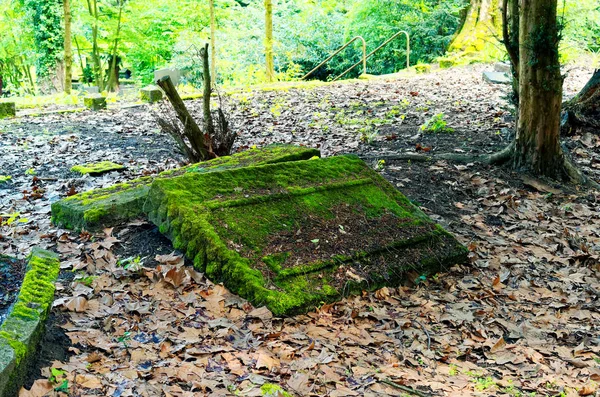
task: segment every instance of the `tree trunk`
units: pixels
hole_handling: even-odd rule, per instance
[[[272,0],[265,0],[265,30],[266,34],[265,43],[266,69],[266,77],[268,82],[273,82],[275,79],[274,65],[273,48],[273,31],[272,8]]]
[[[517,170],[524,171],[557,179],[561,179],[566,176],[564,155],[559,143],[563,78],[560,69],[558,46],[559,42],[559,30],[557,22],[557,0],[528,0],[521,3],[520,29],[519,92],[520,101],[514,158],[514,166]]]
[[[519,43],[519,0],[503,0],[502,14],[503,36],[503,43],[509,56],[513,78],[512,83],[512,96],[510,99],[517,109],[519,104],[519,60],[520,56]]]
[[[502,23],[500,9],[500,0],[471,0],[464,23],[459,33],[454,39],[449,48],[449,52],[453,52],[474,54],[483,50],[487,42],[492,42],[495,38],[500,36]]]
[[[582,126],[600,128],[600,68],[594,74],[586,85],[577,96],[564,104],[563,107],[565,114],[566,125],[562,129],[568,131],[571,127]]]
[[[124,0],[119,0],[119,9],[117,27],[113,50],[111,56],[111,62],[109,70],[109,77],[107,86],[108,90],[112,92],[117,91],[119,87],[119,83],[118,79],[119,75],[117,58],[118,47],[121,29],[122,19],[122,15],[124,4]]]
[[[100,91],[104,91],[104,82],[101,62],[98,44],[99,17],[98,10],[97,0],[87,0],[88,9],[90,16],[94,17],[94,22],[92,28],[92,58],[94,66],[94,77],[96,84]]]
[[[63,0],[64,12],[64,21],[65,25],[64,40],[64,50],[65,72],[65,76],[64,91],[68,94],[70,94],[72,90],[72,73],[73,55],[71,37],[71,18],[70,0]]]
[[[211,84],[211,80],[209,68],[208,44],[206,44],[204,48],[204,52],[202,53],[203,63],[203,105],[204,127],[205,134],[209,137],[213,137],[215,132],[214,125],[211,113],[210,104],[212,91]],[[210,146],[210,140],[211,139],[205,139],[205,142],[208,142]],[[214,150],[209,146],[209,151],[211,152]]]
[[[210,0],[209,4],[210,12],[210,41],[211,61],[211,65],[210,73],[212,77],[213,86],[216,82],[216,30],[215,11],[215,7],[214,0]]]

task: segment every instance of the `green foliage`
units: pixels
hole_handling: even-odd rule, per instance
[[[447,123],[444,119],[445,115],[442,113],[435,115],[424,124],[421,126],[421,130],[426,133],[453,133],[454,129],[447,127]]]

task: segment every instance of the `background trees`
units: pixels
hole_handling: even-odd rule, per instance
[[[355,35],[364,36],[370,51],[400,29],[411,32],[413,64],[434,62],[450,48],[455,53],[472,54],[475,48],[486,57],[503,56],[500,45],[493,37],[497,32],[501,0],[315,0],[307,1],[285,0],[81,0],[17,0],[0,0],[0,70],[5,88],[20,92],[32,91],[35,80],[42,89],[63,89],[63,68],[69,63],[63,35],[65,31],[64,6],[70,2],[72,19],[73,67],[75,77],[84,76],[102,89],[117,89],[118,69],[130,69],[134,79],[143,84],[151,82],[155,68],[176,67],[184,70],[186,83],[201,85],[198,51],[213,37],[219,43],[214,52],[219,83],[239,85],[262,82],[272,78],[282,80],[298,77],[314,67],[329,54]],[[585,52],[600,52],[600,7],[596,0],[567,0],[565,9],[566,25],[561,53],[563,61]],[[375,74],[392,73],[405,67],[405,38],[399,37],[369,60],[369,72]],[[360,59],[360,45],[348,49],[315,74],[316,78],[325,80],[336,76]],[[265,43],[266,29],[265,6],[268,2],[273,4],[272,67],[266,68]],[[214,34],[211,33],[211,13],[214,18]],[[494,44],[481,47],[481,42]]]

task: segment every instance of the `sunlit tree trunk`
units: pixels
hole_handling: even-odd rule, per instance
[[[70,0],[63,0],[64,12],[64,22],[65,26],[64,39],[64,50],[65,74],[64,91],[69,94],[71,93],[72,89],[72,73],[73,55],[71,37],[71,17]]]
[[[211,70],[211,76],[212,84],[214,85],[216,81],[216,32],[215,9],[215,5],[214,0],[209,0],[210,16],[210,37],[211,67],[210,72]]]
[[[273,48],[273,31],[272,8],[272,0],[265,0],[265,30],[266,34],[265,43],[266,69],[266,77],[268,82],[273,82],[275,79],[274,65]]]
[[[501,21],[501,7],[500,0],[471,0],[470,4],[467,10],[465,21],[459,33],[455,38],[449,48],[449,52],[458,52],[475,53],[484,49],[486,42],[490,42],[500,35]]]
[[[119,77],[118,64],[118,56],[117,58],[118,50],[118,46],[119,42],[122,23],[122,16],[124,5],[124,0],[119,0],[119,11],[118,15],[117,28],[114,43],[113,50],[111,56],[111,62],[109,70],[109,74],[107,87],[109,91],[113,92],[118,90],[119,86],[118,77]]]
[[[563,78],[561,74],[558,49],[559,39],[559,30],[557,22],[557,0],[527,0],[521,2],[520,26],[519,93],[520,101],[514,160],[514,165],[516,169],[550,177],[560,179],[566,176],[564,155],[559,144]]]
[[[97,0],[87,0],[89,14],[93,17],[94,21],[92,28],[92,58],[94,69],[94,78],[97,85],[100,91],[104,91],[104,82],[98,44],[99,17],[98,10]]]

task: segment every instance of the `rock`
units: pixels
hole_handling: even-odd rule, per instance
[[[14,102],[0,102],[0,119],[11,117],[15,117],[16,115],[16,106]]]
[[[157,102],[161,100],[163,96],[162,91],[156,86],[150,85],[140,90],[140,96],[142,101],[144,102],[153,103]]]
[[[99,94],[99,88],[96,86],[85,87],[85,92],[87,92],[89,94]]]
[[[324,159],[253,166],[210,173],[188,173],[171,179],[156,179],[151,186],[144,208],[152,222],[173,241],[174,248],[184,252],[198,270],[216,283],[223,282],[227,288],[256,305],[265,305],[276,315],[288,315],[307,311],[325,302],[333,302],[348,294],[397,285],[409,271],[420,275],[439,272],[466,260],[467,250],[451,235],[430,219],[382,177],[355,156],[340,156]]]
[[[127,168],[122,165],[114,163],[108,161],[104,161],[104,162],[72,166],[71,171],[80,173],[84,175],[87,174],[95,176],[103,174],[107,172],[125,170],[123,169]]]
[[[509,63],[503,62],[498,62],[494,64],[494,71],[502,73],[505,73],[509,75],[511,74],[511,66]]]
[[[89,109],[96,111],[108,108],[107,107],[106,98],[99,94],[91,94],[93,95],[89,95],[84,98],[84,105]]]
[[[156,177],[144,177],[129,182],[102,189],[98,189],[78,194],[52,204],[52,219],[53,223],[62,227],[78,230],[97,230],[103,227],[114,226],[120,222],[125,222],[145,214],[143,208],[151,184]],[[159,174],[158,178],[169,178],[192,172],[203,173],[214,172],[244,166],[276,163],[290,161],[305,160],[320,156],[319,150],[302,147],[279,145],[237,153],[229,157],[222,157]]]
[[[483,72],[483,79],[489,83],[496,84],[510,84],[512,81],[512,79],[508,74],[499,72]]]
[[[154,80],[155,82],[161,78],[168,75],[175,86],[179,84],[181,77],[181,72],[179,69],[171,68],[166,68],[164,69],[156,70],[154,73]]]

